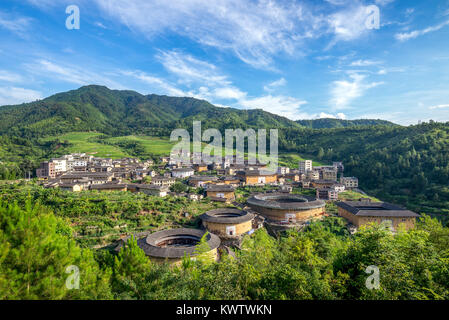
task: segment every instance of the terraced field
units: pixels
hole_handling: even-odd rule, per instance
[[[132,135],[130,136],[126,136],[109,138],[104,141],[115,144],[122,142],[127,142],[132,141],[137,142],[144,147],[146,152],[161,156],[169,155],[172,148],[177,142],[172,142],[167,138],[154,137],[146,136],[136,136]]]
[[[62,141],[68,141],[71,145],[66,152],[82,152],[94,155],[99,157],[120,158],[133,156],[124,148],[118,145],[125,142],[133,142],[137,143],[144,148],[145,152],[157,156],[168,156],[172,148],[177,142],[172,142],[167,138],[132,135],[128,136],[112,137],[104,139],[104,143],[99,138],[103,134],[95,132],[73,132],[59,136],[55,136],[43,139],[45,141],[58,139]],[[299,161],[304,159],[299,155],[292,153],[288,153],[279,155],[279,165],[284,166],[288,166],[292,168],[297,168]],[[322,163],[314,161],[312,165],[316,166],[323,165]],[[203,147],[208,144],[203,143]]]
[[[89,132],[72,132],[74,133],[69,133],[59,136],[55,136],[43,139],[44,140],[51,140],[58,139],[61,141],[67,141],[72,145],[68,148],[68,152],[72,153],[76,152],[80,152],[90,154],[99,157],[120,158],[130,156],[120,148],[115,146],[103,144],[95,141],[95,139],[102,135],[101,133]]]

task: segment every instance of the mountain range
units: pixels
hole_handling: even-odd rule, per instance
[[[381,120],[352,120],[324,119],[295,121],[258,109],[244,110],[232,108],[217,107],[204,100],[184,97],[171,97],[152,94],[148,95],[143,95],[133,91],[111,90],[104,86],[90,85],[74,90],[54,95],[39,101],[17,105],[0,107],[0,134],[13,133],[21,136],[32,137],[50,135],[73,131],[89,131],[93,130],[114,135],[148,132],[149,128],[158,128],[168,135],[172,128],[191,127],[193,120],[200,120],[205,128],[215,128],[219,129],[234,128],[325,128],[348,127],[368,125],[395,125],[390,122]]]

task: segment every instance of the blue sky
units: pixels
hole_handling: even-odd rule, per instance
[[[379,118],[410,125],[421,120],[449,121],[449,0],[414,1],[410,0],[367,0],[253,1],[231,0],[211,1],[123,0],[1,0],[0,7],[0,105],[27,102],[90,84],[104,85],[112,89],[132,89],[144,94],[152,93],[176,96],[190,96],[207,100],[217,105],[248,109],[258,108],[296,120],[329,117],[348,119]],[[78,5],[80,12],[80,30],[67,30],[67,5]],[[366,27],[372,16],[367,8],[374,5],[380,10],[379,29]]]

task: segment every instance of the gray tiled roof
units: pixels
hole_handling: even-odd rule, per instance
[[[217,209],[214,209],[206,212],[199,217],[204,221],[219,223],[224,223],[235,224],[244,222],[252,220],[255,216],[255,215],[246,211],[233,208],[221,208]]]
[[[325,202],[314,198],[309,198],[304,196],[292,194],[278,193],[271,193],[269,194],[259,194],[251,197],[246,201],[252,206],[256,206],[274,209],[279,209],[284,210],[288,209],[297,210],[305,210],[312,209],[321,208],[325,206]]]
[[[218,180],[218,177],[216,176],[191,176],[190,178],[189,176],[189,181],[214,181]]]
[[[232,192],[236,189],[233,186],[224,184],[225,185],[208,185],[206,189],[206,191],[217,192]]]
[[[199,240],[205,233],[205,231],[197,229],[181,228],[176,229],[171,229],[155,232],[137,241],[140,248],[149,256],[161,258],[182,258],[186,254],[192,256],[195,250],[195,246],[158,247],[157,243],[162,240],[179,237],[193,238]],[[207,236],[207,243],[211,250],[218,248],[221,243],[220,239],[215,235],[210,232]]]
[[[115,184],[111,183],[113,184],[107,184],[91,185],[90,188],[94,190],[105,189],[122,189],[127,187],[127,185],[125,184]]]
[[[245,170],[245,175],[248,176],[268,176],[277,175],[277,173],[272,171],[266,170],[247,170],[246,172]]]
[[[360,216],[383,217],[419,217],[420,215],[416,213],[389,203],[383,202],[376,202],[354,201],[343,201],[335,203],[337,206],[355,215]]]

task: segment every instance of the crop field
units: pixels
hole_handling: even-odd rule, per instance
[[[108,145],[100,143],[95,141],[98,137],[102,135],[101,133],[89,132],[72,132],[74,133],[69,133],[58,136],[55,136],[43,139],[44,140],[51,140],[58,139],[61,141],[67,141],[72,145],[66,150],[71,153],[80,152],[90,154],[99,157],[117,158],[128,157],[129,155],[124,151],[120,148],[112,145]]]
[[[156,137],[146,136],[137,136],[131,135],[129,136],[114,137],[104,140],[107,142],[115,144],[122,142],[137,142],[144,147],[146,152],[156,155],[162,156],[169,155],[172,148],[177,142],[172,142],[167,138]]]
[[[168,156],[172,148],[176,143],[169,140],[170,138],[134,135],[105,138],[103,143],[99,138],[103,134],[95,132],[73,132],[58,136],[54,136],[43,139],[44,141],[58,139],[62,141],[67,141],[72,145],[66,150],[69,152],[84,152],[99,157],[119,158],[132,156],[125,149],[117,145],[124,142],[135,142],[142,146],[147,153],[157,156]],[[300,155],[293,153],[279,153],[279,165],[288,166],[293,168],[297,167],[300,160],[304,160]],[[313,166],[319,166],[324,164],[313,160]],[[225,149],[223,149],[223,155],[225,155]],[[202,143],[203,147],[208,144]],[[247,152],[244,157],[247,158]],[[235,154],[235,149],[233,153]]]

